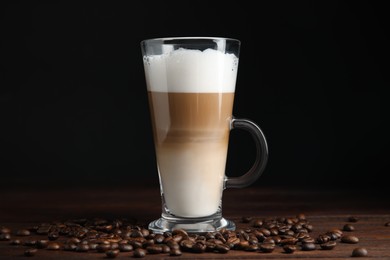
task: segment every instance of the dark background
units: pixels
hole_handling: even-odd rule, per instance
[[[387,102],[389,47],[387,22],[389,18],[386,8],[377,2],[313,1],[257,1],[216,2],[212,1],[171,3],[166,1],[120,2],[115,1],[70,3],[66,2],[42,3],[34,1],[22,2],[15,1],[10,4],[1,2],[0,147],[1,186],[29,185],[33,186],[92,185],[133,185],[141,180],[150,180],[152,186],[158,183],[140,45],[140,41],[149,38],[173,36],[215,36],[237,38],[242,42],[234,112],[235,117],[249,118],[259,123],[267,138],[270,151],[269,163],[264,174],[254,185],[264,186],[277,184],[289,186],[352,187],[367,189],[381,188],[389,173],[389,135]],[[228,176],[240,175],[250,167],[254,157],[254,147],[250,135],[236,130],[232,132],[227,171]]]

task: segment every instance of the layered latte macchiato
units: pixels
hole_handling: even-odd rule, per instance
[[[154,136],[157,161],[163,197],[165,202],[167,213],[182,217],[202,217],[212,215],[218,211],[221,201],[225,175],[225,169],[232,111],[237,70],[238,58],[232,54],[226,54],[216,50],[208,49],[203,51],[197,50],[179,49],[166,54],[145,56],[144,61],[145,71]]]

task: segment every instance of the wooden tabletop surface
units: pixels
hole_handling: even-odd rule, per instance
[[[276,187],[255,186],[242,189],[231,189],[225,190],[223,198],[223,216],[236,222],[237,229],[253,228],[250,223],[243,223],[242,217],[252,217],[252,219],[294,218],[299,214],[304,214],[307,220],[314,228],[310,235],[314,238],[332,229],[343,229],[350,216],[356,217],[358,221],[350,224],[354,226],[355,230],[351,232],[343,231],[343,235],[350,234],[359,238],[359,242],[355,244],[341,243],[338,239],[336,248],[329,250],[321,250],[318,244],[315,251],[301,251],[299,245],[294,253],[288,254],[278,245],[272,253],[254,252],[247,252],[240,250],[231,250],[225,254],[211,252],[199,254],[185,252],[180,256],[173,257],[168,254],[146,255],[146,259],[192,259],[197,258],[212,259],[283,259],[287,258],[324,259],[349,259],[354,248],[363,247],[367,249],[369,255],[365,258],[390,259],[390,227],[384,225],[390,221],[390,205],[388,196],[385,191],[375,191],[358,188],[354,189],[343,189],[307,187]],[[19,237],[14,234],[17,230],[44,223],[59,222],[71,219],[92,219],[96,218],[111,219],[129,219],[139,225],[143,225],[159,217],[161,213],[161,207],[158,187],[155,183],[138,185],[99,187],[95,186],[66,188],[62,187],[33,187],[5,188],[0,191],[0,227],[8,227],[11,231],[11,240],[16,239],[22,240],[47,239],[47,236],[33,234],[27,237]],[[105,254],[94,251],[87,252],[51,251],[40,248],[34,257],[41,259],[99,259],[106,258]],[[17,259],[22,257],[28,246],[20,245],[10,245],[10,241],[0,241],[0,259]],[[116,259],[133,257],[132,252],[121,252]]]

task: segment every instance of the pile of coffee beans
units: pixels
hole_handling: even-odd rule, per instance
[[[232,250],[238,250],[250,252],[272,253],[279,246],[285,253],[291,254],[298,250],[304,251],[321,250],[332,250],[340,243],[346,243],[355,244],[359,243],[359,238],[345,233],[355,231],[353,225],[349,223],[340,229],[332,229],[315,236],[311,235],[314,228],[303,213],[293,217],[267,218],[263,219],[250,217],[242,217],[241,222],[246,224],[246,228],[239,229],[235,231],[223,230],[201,234],[192,234],[180,229],[175,230],[161,234],[153,233],[144,226],[135,224],[128,220],[86,219],[75,219],[62,222],[44,223],[29,228],[12,231],[6,227],[0,227],[0,241],[7,241],[12,245],[22,245],[27,247],[24,253],[25,257],[37,255],[39,250],[47,250],[56,251],[61,250],[79,252],[98,252],[104,254],[108,258],[114,258],[121,254],[129,253],[133,257],[141,258],[151,254],[164,254],[172,256],[180,256],[183,252],[196,253],[210,252],[214,253],[225,254]],[[367,256],[369,252],[364,248],[359,247],[354,249],[350,256]],[[358,218],[350,217],[348,222],[357,222]],[[30,239],[30,237],[40,237],[40,239]]]

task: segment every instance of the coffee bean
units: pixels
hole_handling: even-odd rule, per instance
[[[334,248],[337,244],[335,241],[331,241],[321,244],[320,245],[321,249],[326,250],[330,250]]]
[[[129,244],[120,244],[119,246],[119,250],[122,252],[128,252],[133,251],[133,246]]]
[[[175,249],[171,249],[169,254],[171,255],[169,256],[181,256],[182,255],[182,251],[181,253],[180,249],[176,248]]]
[[[244,223],[250,223],[253,219],[254,218],[249,216],[245,216],[241,218],[241,222]]]
[[[301,240],[302,245],[303,244],[310,243],[315,243],[316,242],[315,239],[311,237],[308,237]]]
[[[22,242],[18,239],[14,239],[16,240],[11,240],[10,243],[10,245],[20,245],[21,243]]]
[[[359,242],[359,238],[355,236],[348,235],[346,236],[341,237],[341,242],[345,243],[354,244],[358,243]]]
[[[36,246],[37,241],[35,240],[24,240],[23,245],[26,246]]]
[[[146,249],[149,254],[157,254],[162,253],[162,249],[161,246],[154,245],[152,246],[147,246]]]
[[[106,244],[102,243],[103,244],[99,244],[96,248],[97,251],[101,253],[105,252],[109,250],[111,250],[111,246],[110,244]],[[141,246],[139,247],[142,247],[142,243]]]
[[[7,227],[1,226],[0,229],[0,234],[7,234],[11,233],[11,229]]]
[[[52,232],[48,234],[48,239],[51,241],[53,241],[59,238],[59,233],[57,232]]]
[[[19,236],[28,236],[32,233],[27,229],[20,229],[16,231],[16,235]]]
[[[81,244],[77,245],[77,246],[75,250],[77,252],[88,252],[89,250],[90,249],[88,244]]]
[[[301,247],[302,251],[311,251],[316,249],[316,245],[313,243],[303,243]]]
[[[217,244],[214,249],[219,253],[228,253],[230,251],[230,247],[224,244]]]
[[[368,253],[367,249],[361,247],[353,249],[352,253],[352,257],[364,257],[368,255]]]
[[[348,218],[348,222],[358,222],[359,219],[355,216],[349,216]]]
[[[37,243],[36,244],[37,248],[44,249],[42,248],[46,248],[49,242],[48,240],[39,240],[35,242]]]
[[[58,250],[60,249],[60,245],[58,243],[54,242],[49,242],[47,245],[46,249],[51,250]]]
[[[138,258],[142,258],[146,256],[147,255],[147,251],[146,250],[141,248],[138,248],[134,250],[133,255],[134,257]]]
[[[106,251],[106,254],[107,258],[114,258],[118,256],[119,254],[119,250],[116,249],[112,250]]]
[[[386,227],[390,227],[390,222],[388,222],[386,223],[385,224]]]
[[[343,227],[343,230],[346,231],[354,231],[355,229],[353,225],[349,224],[345,224]]]
[[[66,251],[75,251],[77,247],[77,245],[75,244],[65,244],[63,249]]]
[[[275,248],[275,244],[273,243],[263,243],[261,244],[260,245],[260,250],[265,253],[269,253],[273,252]]]
[[[285,253],[292,253],[296,251],[296,247],[293,245],[287,245],[283,246],[283,249]]]
[[[253,227],[258,228],[262,227],[263,223],[263,221],[259,219],[257,219],[253,221]]]
[[[24,256],[29,256],[27,257],[35,256],[38,250],[34,248],[31,248],[24,251]]]

